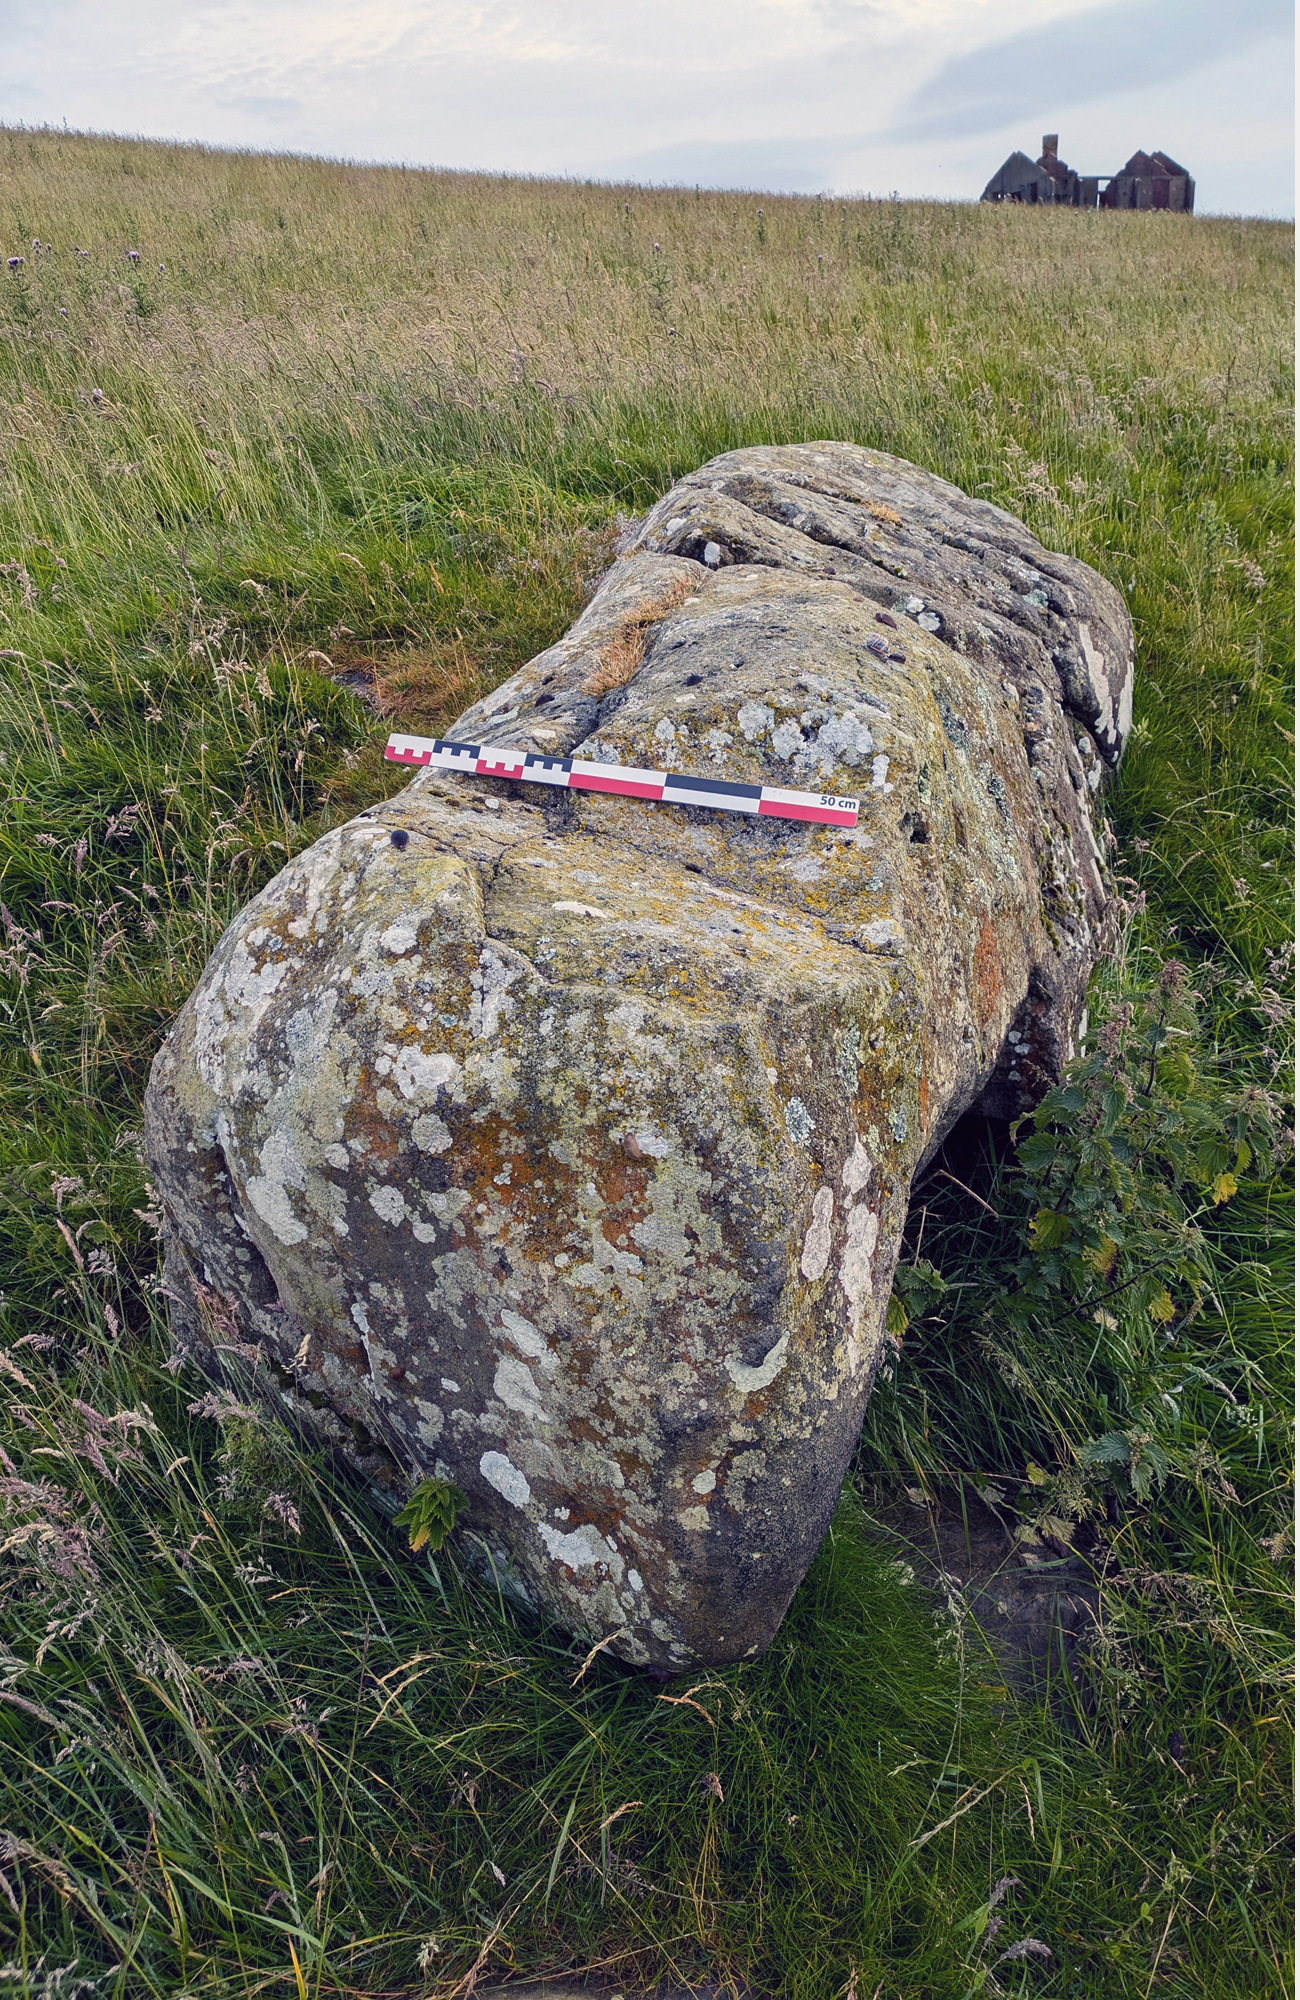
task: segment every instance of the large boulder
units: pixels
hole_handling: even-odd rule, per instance
[[[913,1176],[966,1108],[1014,1115],[1058,1075],[1078,1036],[1090,969],[1109,936],[1110,899],[1090,811],[1103,773],[1119,759],[1131,705],[1131,628],[1120,596],[1086,565],[1043,549],[1018,521],[902,461],[844,444],[731,452],[683,481],[645,518],[571,632],[458,722],[457,739],[862,795],[851,830],[426,772],[292,861],[228,929],[156,1059],[147,1102],[148,1149],[167,1221],[168,1282],[181,1339],[212,1373],[248,1363],[301,1420],[399,1490],[425,1475],[452,1479],[471,1500],[460,1533],[509,1588],[629,1661],[671,1670],[754,1655],[769,1642],[830,1518],[885,1346],[884,1315]]]

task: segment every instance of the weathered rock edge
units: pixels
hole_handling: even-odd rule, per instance
[[[572,630],[455,725],[455,737],[862,794],[859,828],[848,831],[422,773],[397,797],[331,833],[286,867],[228,929],[155,1060],[145,1111],[149,1153],[166,1220],[167,1281],[180,1340],[216,1376],[249,1364],[298,1419],[382,1478],[451,1477],[472,1499],[463,1534],[513,1591],[630,1661],[670,1669],[747,1657],[768,1644],[828,1522],[886,1346],[883,1318],[913,1175],[965,1108],[1018,1113],[1056,1076],[1078,1033],[1089,972],[1110,931],[1110,900],[1091,820],[1092,796],[1121,753],[1131,708],[1131,628],[1120,596],[1084,564],[1043,550],[1020,522],[900,460],[845,444],[732,452],[685,479],[650,512]]]

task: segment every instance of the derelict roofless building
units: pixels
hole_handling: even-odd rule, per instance
[[[985,187],[981,200],[1062,205],[1090,208],[1158,209],[1191,213],[1194,205],[1195,182],[1186,169],[1162,152],[1136,152],[1116,175],[1082,177],[1058,158],[1058,135],[1046,134],[1043,139],[1043,153],[1035,163],[1022,152],[1013,152]]]

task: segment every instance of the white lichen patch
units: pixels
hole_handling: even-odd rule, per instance
[[[399,1190],[391,1186],[378,1186],[371,1189],[368,1197],[370,1206],[380,1218],[391,1225],[397,1225],[406,1219],[407,1209],[405,1199]]]
[[[275,1130],[261,1145],[258,1156],[263,1172],[247,1181],[247,1192],[254,1209],[281,1243],[288,1246],[302,1242],[308,1236],[308,1229],[295,1212],[288,1189],[304,1190],[306,1186],[306,1171],[294,1141],[287,1131]]]
[[[814,1198],[811,1222],[805,1236],[800,1262],[801,1273],[808,1282],[815,1282],[823,1276],[830,1259],[834,1197],[830,1188],[821,1187]]]
[[[315,931],[320,931],[327,920],[326,904],[331,900],[330,890],[338,886],[341,840],[337,830],[321,840],[294,864],[296,891],[303,901],[299,912],[286,926],[288,934],[298,939],[306,939]]]
[[[414,1121],[411,1127],[411,1139],[417,1150],[436,1155],[444,1152],[452,1145],[452,1135],[447,1125],[436,1113],[426,1112]]]
[[[726,1372],[735,1387],[749,1394],[768,1388],[786,1364],[789,1345],[789,1334],[781,1335],[760,1364],[750,1366],[737,1356],[728,1356],[725,1361]]]
[[[792,1096],[784,1108],[784,1120],[787,1131],[795,1144],[806,1148],[815,1128],[810,1113],[800,1097]]]
[[[842,1183],[848,1196],[856,1195],[867,1185],[873,1170],[873,1163],[859,1135],[855,1132],[853,1149],[845,1163],[842,1175]]]
[[[448,1052],[427,1053],[416,1045],[408,1045],[400,1050],[391,1068],[391,1079],[406,1100],[421,1100],[436,1096],[441,1088],[455,1083],[461,1073],[459,1062]]]
[[[540,1399],[537,1385],[526,1362],[512,1355],[505,1355],[499,1361],[494,1376],[493,1391],[506,1408],[532,1422],[547,1423],[549,1419]]]
[[[854,768],[873,751],[874,741],[868,721],[853,708],[824,720],[812,740],[793,746],[793,766],[795,775],[828,778],[839,763]],[[774,749],[776,745],[777,731],[773,737]],[[782,725],[783,730],[794,725]]]
[[[795,757],[796,753],[805,749],[805,740],[798,723],[791,719],[787,720],[771,731],[771,742],[773,751],[780,758],[787,761]]]
[[[862,1203],[853,1208],[849,1214],[839,1272],[839,1281],[856,1320],[865,1301],[872,1294],[872,1262],[879,1234],[879,1215]]]
[[[479,1461],[479,1470],[484,1479],[514,1507],[522,1508],[528,1505],[532,1497],[530,1486],[523,1473],[513,1465],[509,1457],[500,1452],[491,1450],[483,1453]]]
[[[479,968],[470,976],[474,995],[470,1004],[470,1032],[476,1039],[487,1041],[494,1036],[501,1022],[503,1013],[510,1008],[509,989],[529,968],[506,957],[501,950],[487,944],[480,953]]]
[[[587,1523],[572,1531],[562,1532],[551,1527],[549,1523],[538,1522],[537,1530],[551,1558],[576,1571],[593,1565],[602,1566],[610,1572],[615,1583],[622,1582],[625,1565],[616,1548],[607,1541],[593,1524]]]
[[[549,1353],[545,1339],[536,1326],[522,1315],[511,1309],[502,1309],[501,1322],[509,1338],[515,1346],[526,1358],[553,1366],[558,1365],[556,1358]]]

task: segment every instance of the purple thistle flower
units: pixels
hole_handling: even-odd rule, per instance
[[[126,252],[128,259],[134,264],[140,263],[141,254],[138,250],[130,249]]]
[[[22,256],[16,255],[9,257],[7,261],[8,269],[12,272],[17,270],[24,264],[25,260]]]

